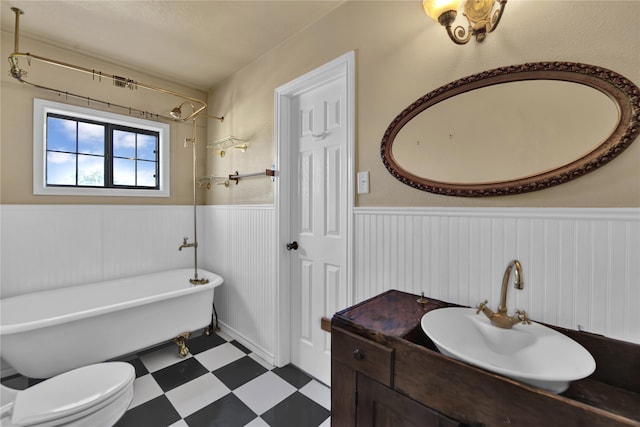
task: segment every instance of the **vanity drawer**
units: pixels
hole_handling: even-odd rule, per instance
[[[394,350],[383,345],[340,329],[332,329],[332,359],[348,366],[387,386],[392,386],[393,364],[393,356]]]

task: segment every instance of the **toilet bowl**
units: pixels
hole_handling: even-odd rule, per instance
[[[113,426],[126,411],[133,398],[133,384],[135,377],[135,371],[131,364],[123,362],[105,362],[75,369],[44,381],[24,390],[14,390],[1,385],[2,397],[0,412],[1,420],[0,425],[4,427],[24,427],[28,426],[41,427],[67,426],[108,427]]]

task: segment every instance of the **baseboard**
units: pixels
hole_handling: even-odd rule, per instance
[[[271,353],[262,348],[251,341],[244,336],[239,332],[226,324],[220,321],[219,325],[221,332],[227,335],[237,341],[244,346],[250,350],[258,356],[270,364],[275,366],[275,356]]]

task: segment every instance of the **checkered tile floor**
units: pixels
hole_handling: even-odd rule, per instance
[[[209,336],[202,335],[191,338],[186,342],[191,354],[185,358],[180,358],[173,343],[166,344],[123,359],[132,364],[136,370],[133,400],[128,410],[115,427],[186,427],[215,426],[232,427],[237,426],[330,427],[330,389],[291,365],[280,368],[273,368],[240,344],[222,334],[213,334]],[[18,378],[13,377],[8,381],[3,380],[8,386],[17,388]]]

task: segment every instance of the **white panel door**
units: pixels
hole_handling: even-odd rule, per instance
[[[293,100],[291,115],[293,119],[292,169],[297,172],[291,185],[291,234],[297,240],[298,250],[291,250],[291,355],[292,363],[325,383],[330,384],[330,334],[321,330],[320,321],[323,316],[331,317],[337,310],[345,307],[347,295],[346,263],[347,259],[347,170],[346,77],[340,77],[298,94]]]

